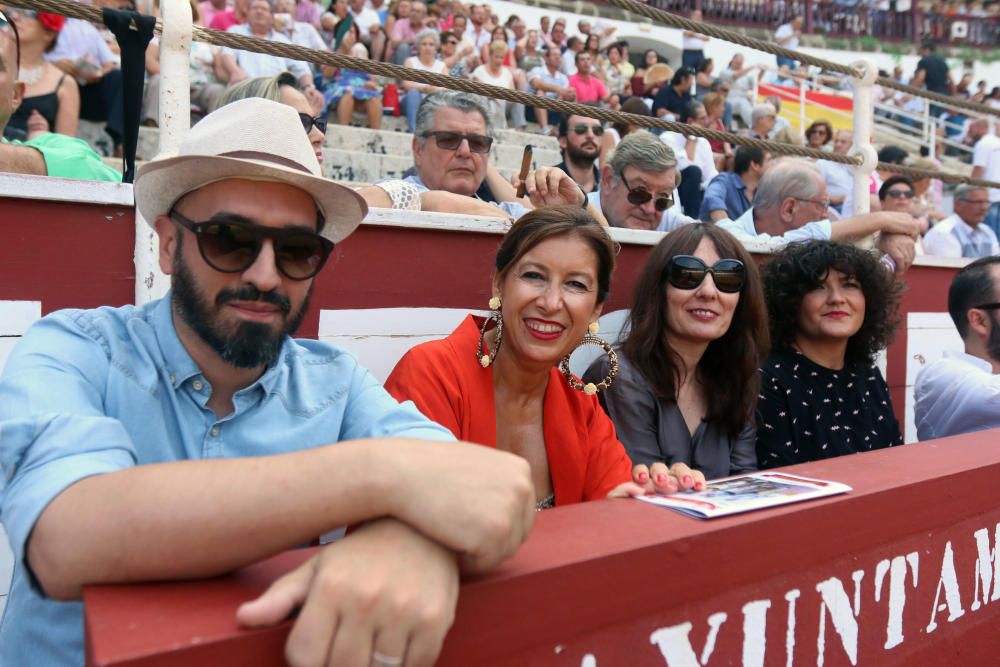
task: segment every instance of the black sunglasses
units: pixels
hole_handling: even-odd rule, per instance
[[[437,147],[444,150],[457,150],[460,146],[463,140],[468,141],[469,150],[473,153],[484,154],[489,152],[493,142],[492,138],[488,136],[475,134],[464,134],[447,131],[431,131],[423,134],[424,138],[434,138]]]
[[[602,136],[604,132],[604,127],[600,125],[593,126],[582,124],[578,124],[572,127],[573,132],[578,135],[585,135],[588,131],[592,131],[595,136],[598,137]]]
[[[886,196],[894,198],[913,198],[915,193],[911,190],[889,190],[886,192]]]
[[[16,25],[1,9],[0,12],[0,31],[8,27],[12,32],[14,37],[16,58],[16,68],[19,72],[20,64],[20,47],[19,36]]]
[[[272,239],[277,269],[290,280],[305,280],[313,277],[322,269],[334,246],[333,242],[315,233],[296,229],[282,229],[258,226],[241,221],[211,220],[204,222],[193,222],[173,209],[167,216],[196,235],[200,254],[211,268],[224,273],[240,273],[251,267],[259,255],[265,239]]]
[[[315,127],[321,132],[325,134],[328,126],[328,121],[326,117],[321,116],[313,117],[305,113],[299,112],[299,117],[307,134],[311,132],[312,128]]]
[[[647,190],[638,188],[634,189],[628,184],[623,172],[619,172],[619,176],[628,191],[626,197],[629,202],[634,205],[639,206],[643,205],[653,199],[653,195]],[[656,197],[654,205],[656,211],[661,212],[673,206],[674,202],[673,195],[669,194]]]
[[[996,310],[1000,309],[1000,303],[988,303],[990,304],[985,304],[973,307],[976,309],[989,310]]]
[[[669,260],[664,270],[667,279],[671,285],[678,289],[685,290],[694,290],[702,284],[707,274],[711,273],[716,287],[720,292],[729,293],[739,293],[743,287],[746,279],[746,268],[743,262],[736,259],[721,259],[710,267],[700,258],[686,255],[678,255]]]

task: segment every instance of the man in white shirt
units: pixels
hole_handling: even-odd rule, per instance
[[[698,216],[701,207],[704,190],[707,185],[718,173],[713,152],[707,139],[691,135],[687,136],[674,132],[665,132],[659,136],[662,141],[671,147],[677,158],[681,181],[685,186],[679,189],[685,213],[693,217]],[[682,117],[681,122],[687,122],[703,127],[707,127],[708,116],[703,105],[699,103],[693,103],[686,117]]]
[[[972,177],[1000,182],[1000,135],[1000,121],[995,119],[995,134],[988,133],[988,127],[979,140],[975,143],[973,151],[973,166]],[[984,222],[994,233],[1000,235],[1000,189],[993,188],[988,190],[988,195],[991,205]],[[976,122],[987,126],[988,121],[981,120]]]
[[[576,63],[576,55],[584,49],[584,41],[577,36],[569,37],[566,50],[562,54],[560,69],[567,77],[575,75],[578,71]]]
[[[770,168],[762,177],[753,198],[753,206],[735,221],[726,219],[718,222],[719,226],[742,239],[774,240],[786,243],[816,239],[840,241],[853,241],[879,233],[878,248],[895,262],[897,274],[905,272],[912,263],[915,252],[914,242],[919,233],[916,221],[908,213],[892,212],[879,212],[856,216],[832,222],[826,217],[830,202],[823,177],[813,164],[801,159],[783,159]]]
[[[542,66],[534,67],[528,75],[529,93],[542,94],[551,99],[561,99],[575,102],[575,90],[570,87],[568,77],[558,69],[562,60],[560,50],[554,46],[546,48]],[[552,112],[540,107],[533,107],[534,117],[540,127],[540,133],[544,134],[548,133],[550,120],[555,123],[561,119],[560,112]]]
[[[469,39],[474,45],[477,53],[486,45],[490,44],[491,38],[490,30],[484,25],[488,16],[484,5],[470,5],[469,23],[465,31],[465,37]]]
[[[843,205],[848,195],[853,189],[853,176],[849,167],[845,164],[824,160],[818,160],[816,165],[823,177],[827,187],[827,191],[832,205],[838,212],[844,215],[850,215],[851,211],[843,209]],[[839,130],[834,134],[833,153],[846,156],[853,143],[853,138],[851,130]]]
[[[1000,254],[1000,246],[995,232],[983,223],[991,204],[987,188],[964,185],[957,188],[954,197],[954,214],[942,220],[924,236],[924,246],[927,254],[939,256],[977,258]]]
[[[790,22],[779,26],[774,35],[774,40],[778,45],[791,50],[797,49],[799,45],[799,39],[801,35],[801,30],[804,18],[800,15],[794,15]],[[780,56],[776,56],[778,67],[786,66],[793,71],[797,66],[797,62],[793,59]]]
[[[302,85],[311,104],[315,107],[314,99],[317,95],[311,71],[307,63],[272,55],[234,49],[226,47],[221,52],[223,67],[228,76],[228,83],[233,84],[248,78],[264,76],[272,76],[286,70],[292,72]],[[249,8],[248,23],[232,26],[227,32],[267,39],[271,41],[287,44],[291,43],[289,39],[273,29],[274,21],[269,0],[252,0]]]
[[[996,315],[1000,305],[1000,255],[978,259],[965,267],[955,277],[949,290],[948,301],[949,313],[964,343],[964,352],[953,351],[945,352],[944,357],[926,366],[918,373],[914,389],[914,416],[919,441],[1000,427],[1000,318]]]

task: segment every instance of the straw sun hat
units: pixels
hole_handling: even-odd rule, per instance
[[[286,183],[307,192],[314,199],[326,222],[320,234],[336,244],[356,229],[368,211],[363,198],[352,190],[323,177],[312,147],[296,111],[290,106],[260,98],[248,98],[224,106],[205,117],[186,134],[177,155],[154,160],[139,168],[134,189],[136,208],[150,225],[158,216],[168,213],[176,201],[188,193],[215,182],[232,179],[243,179]]]

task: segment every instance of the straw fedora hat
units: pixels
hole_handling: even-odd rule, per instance
[[[644,86],[648,88],[653,85],[659,85],[671,79],[675,73],[666,63],[656,63],[648,69],[644,77]]]
[[[203,118],[184,137],[177,155],[156,159],[138,168],[134,189],[136,207],[149,224],[168,212],[177,201],[186,194],[215,182],[231,179],[243,179],[287,183],[311,195],[326,221],[320,234],[336,244],[356,229],[367,213],[367,206],[362,197],[352,190],[322,177],[320,166],[296,111],[290,106],[260,98],[247,98],[222,107]]]

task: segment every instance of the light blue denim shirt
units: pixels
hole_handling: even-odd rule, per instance
[[[83,605],[45,599],[24,563],[25,545],[35,522],[48,503],[70,485],[86,477],[136,465],[179,460],[271,455],[347,440],[391,435],[436,440],[454,440],[450,432],[424,418],[410,403],[398,404],[350,353],[312,340],[286,340],[275,364],[252,385],[234,394],[234,412],[219,420],[207,406],[212,389],[175,334],[169,297],[145,306],[61,311],[43,318],[30,329],[11,354],[0,381],[0,516],[8,533],[15,559],[13,580],[0,631],[0,665],[83,665]]]

